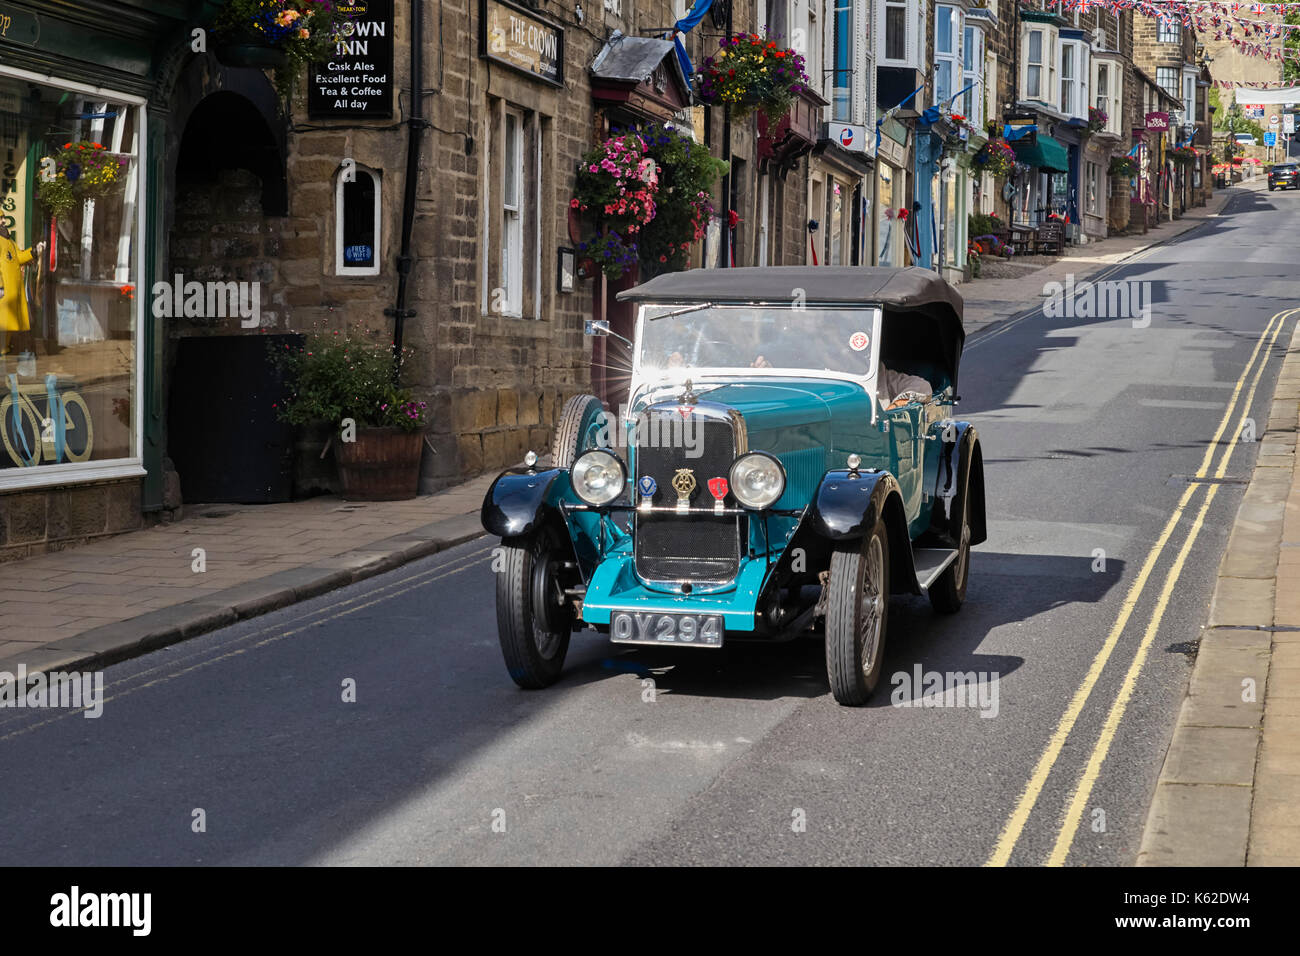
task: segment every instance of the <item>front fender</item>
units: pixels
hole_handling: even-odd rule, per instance
[[[897,480],[888,472],[851,472],[847,470],[831,470],[824,474],[813,501],[813,528],[830,540],[843,540],[863,537],[873,529],[886,497],[892,492],[902,497]]]
[[[884,517],[888,531],[891,573],[894,591],[920,593],[901,490],[893,475],[885,471],[867,472],[853,472],[846,470],[831,470],[824,475],[813,502],[810,529],[831,541],[857,539],[871,533],[879,517]]]
[[[498,476],[487,492],[481,510],[481,522],[485,530],[498,537],[505,538],[528,534],[538,525],[552,486],[565,469],[553,468],[532,472],[507,471]]]

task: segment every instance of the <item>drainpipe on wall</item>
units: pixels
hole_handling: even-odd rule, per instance
[[[394,318],[394,351],[393,378],[396,385],[400,372],[400,361],[403,345],[405,319],[416,316],[416,311],[407,307],[408,284],[413,264],[411,241],[416,200],[423,131],[430,125],[423,117],[423,53],[422,46],[423,0],[411,0],[411,93],[408,119],[408,140],[401,228],[401,246],[397,260],[398,284],[394,308],[385,310],[385,315]]]

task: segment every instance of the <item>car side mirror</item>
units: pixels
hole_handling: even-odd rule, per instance
[[[584,323],[584,334],[590,336],[607,337],[605,336],[613,337],[626,344],[630,348],[634,348],[634,344],[628,339],[618,333],[611,331],[608,320],[597,320],[587,319]]]

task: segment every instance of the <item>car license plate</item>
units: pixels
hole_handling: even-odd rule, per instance
[[[616,611],[611,614],[610,634],[612,642],[634,644],[675,644],[689,646],[722,647],[724,631],[722,615],[713,614],[692,614]]]

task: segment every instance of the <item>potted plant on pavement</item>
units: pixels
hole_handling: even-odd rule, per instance
[[[344,330],[311,332],[300,349],[286,346],[275,358],[283,370],[293,392],[278,411],[282,420],[305,427],[326,423],[330,426],[344,498],[355,500],[397,500],[416,496],[427,415],[426,403],[416,400],[410,389],[394,385],[392,344],[372,331]],[[405,348],[400,359],[404,362],[411,352]]]

